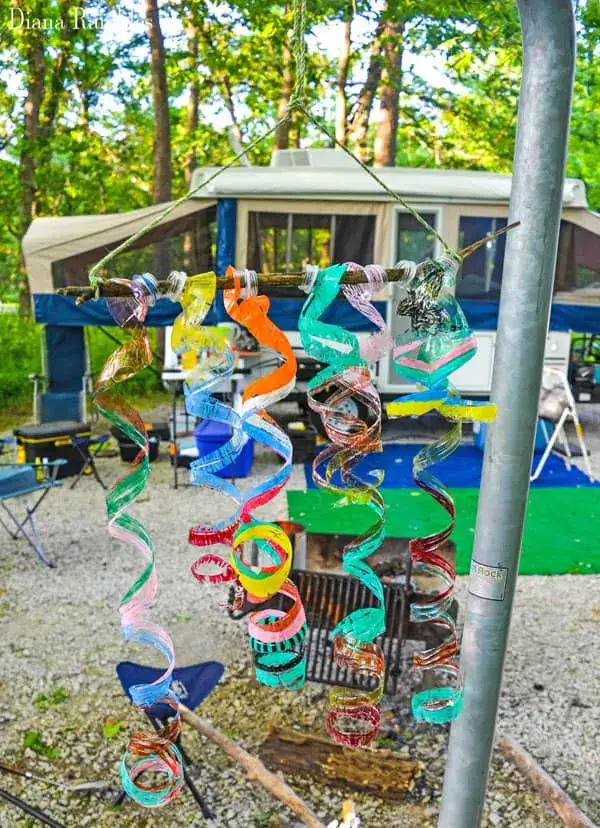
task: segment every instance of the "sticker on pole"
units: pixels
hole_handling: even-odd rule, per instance
[[[502,567],[495,567],[482,564],[472,560],[471,564],[469,584],[469,592],[481,598],[498,601],[503,601],[506,587],[508,572],[508,568]]]

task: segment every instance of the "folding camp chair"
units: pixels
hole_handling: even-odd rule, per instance
[[[56,478],[60,467],[67,462],[63,459],[36,463],[27,463],[5,462],[0,463],[0,506],[10,521],[6,524],[0,516],[0,523],[14,540],[22,536],[34,550],[41,560],[50,568],[55,565],[44,552],[34,518],[35,513],[51,489],[63,484]],[[22,520],[6,501],[31,495],[33,505],[25,505],[25,516]],[[15,531],[10,524],[16,527]]]
[[[565,426],[568,421],[573,423],[577,440],[580,448],[586,473],[591,481],[595,480],[591,467],[588,450],[584,441],[583,432],[577,412],[576,405],[567,377],[557,368],[544,368],[538,413],[540,419],[541,427],[546,439],[546,447],[537,465],[530,478],[530,482],[537,480],[541,473],[550,454],[554,451],[557,441],[563,447],[560,453],[564,458],[568,470],[570,470],[573,453],[565,432]],[[553,426],[552,434],[548,434],[548,423]]]
[[[223,675],[224,665],[215,661],[210,661],[191,666],[173,669],[172,688],[179,698],[190,710],[194,710],[212,691]],[[150,683],[159,678],[163,670],[129,662],[122,662],[117,665],[116,671],[120,682],[127,696],[131,698],[130,689],[133,685]],[[196,787],[186,768],[190,761],[183,748],[180,736],[177,741],[183,760],[183,768],[184,780],[206,819],[213,819],[212,814]],[[172,709],[166,705],[158,704],[144,711],[157,731],[163,729],[172,713]],[[126,794],[122,790],[113,804],[121,804]]]
[[[96,456],[110,439],[110,433],[104,433],[94,437],[90,436],[72,437],[72,444],[77,452],[83,460],[83,464],[70,486],[71,490],[75,487],[83,475],[91,473],[104,490],[107,487],[98,473],[95,461]]]

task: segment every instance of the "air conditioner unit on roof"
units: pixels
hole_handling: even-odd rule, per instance
[[[357,167],[356,163],[343,151],[327,148],[321,149],[304,149],[276,150],[271,159],[271,167],[284,168],[320,168],[329,169]]]

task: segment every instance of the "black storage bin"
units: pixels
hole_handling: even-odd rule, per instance
[[[119,448],[121,459],[125,462],[132,462],[140,451],[139,445],[128,439],[125,440],[119,439]],[[158,456],[159,442],[158,438],[149,436],[148,440],[149,446],[149,461],[152,462],[156,460]]]
[[[132,462],[140,451],[139,446],[134,442],[122,431],[116,427],[112,427],[111,432],[118,442],[121,459],[125,462]],[[152,462],[156,460],[158,456],[160,443],[159,433],[152,429],[147,429],[149,447],[149,461]]]
[[[92,435],[89,424],[72,421],[59,421],[38,425],[26,426],[15,429],[13,433],[17,440],[17,444],[25,450],[25,461],[32,463],[38,458],[50,460],[65,459],[67,463],[59,467],[57,477],[62,478],[78,474],[87,463],[89,455],[88,448],[83,446],[75,447],[73,443],[73,437],[88,438]]]
[[[289,424],[285,430],[292,443],[293,453],[293,460],[297,463],[304,463],[312,461],[316,453],[316,431],[309,425],[303,429],[299,429],[289,428]]]
[[[160,440],[166,442],[170,441],[170,430],[168,422],[161,422],[159,423],[153,423],[152,428],[148,433],[153,436],[156,436]]]

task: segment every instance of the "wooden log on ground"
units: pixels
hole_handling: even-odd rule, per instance
[[[403,800],[410,787],[418,766],[417,762],[399,756],[392,751],[347,749],[332,742],[328,739],[286,728],[273,727],[260,750],[260,757],[269,768],[281,771],[285,774],[309,776],[336,787],[349,788],[369,793],[383,799],[396,801]]]
[[[278,799],[299,817],[305,825],[311,828],[326,828],[312,810],[282,779],[270,772],[258,758],[250,754],[234,741],[222,733],[207,721],[200,718],[183,705],[179,706],[182,719],[201,735],[207,738],[219,747],[233,760],[244,767],[249,780],[258,782],[274,797]]]
[[[522,774],[531,781],[558,816],[568,828],[598,828],[595,824],[585,815],[555,781],[519,743],[507,736],[502,736],[498,745],[501,752],[505,757],[512,761]]]

